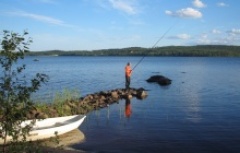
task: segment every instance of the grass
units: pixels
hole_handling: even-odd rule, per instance
[[[38,102],[35,103],[35,105],[36,111],[41,113],[44,118],[55,117],[66,116],[80,114],[85,114],[94,108],[88,104],[84,104],[80,102],[80,95],[78,90],[73,90],[65,89],[63,90],[55,93],[52,103]]]

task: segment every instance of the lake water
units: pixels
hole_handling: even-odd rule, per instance
[[[195,152],[202,153],[231,153],[240,152],[240,58],[217,58],[195,57],[145,57],[143,61],[139,64],[133,72],[131,86],[135,88],[143,87],[148,90],[148,98],[140,100],[134,98],[130,100],[131,115],[127,117],[125,113],[126,102],[122,100],[117,104],[110,105],[109,107],[94,111],[88,114],[86,119],[79,129],[83,132],[86,138],[84,143],[74,145],[73,148],[83,150],[90,152],[119,152],[130,153],[134,152],[189,153]],[[81,96],[91,93],[119,88],[124,88],[124,67],[129,60],[132,64],[132,68],[142,57],[38,57],[38,62],[33,61],[34,57],[26,57],[27,69],[25,72],[30,76],[37,72],[48,74],[50,78],[49,83],[43,86],[36,97],[44,101],[51,99],[56,91],[62,91],[63,89],[78,90]],[[173,80],[172,84],[164,87],[154,84],[147,83],[145,80],[151,76],[158,74],[163,75]]]

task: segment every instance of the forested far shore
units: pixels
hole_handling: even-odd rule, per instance
[[[60,50],[38,51],[34,51],[27,53],[27,55],[32,56],[193,56],[202,57],[200,56],[207,57],[240,57],[240,46],[236,46],[216,45],[198,45],[196,46],[171,46],[163,47],[149,48],[133,47],[118,49],[108,49],[94,50],[90,51],[84,50],[64,51]]]

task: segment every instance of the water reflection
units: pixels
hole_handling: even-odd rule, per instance
[[[125,101],[125,117],[130,118],[130,117],[132,113],[131,102],[130,98],[126,98]]]
[[[183,110],[186,114],[186,119],[194,123],[198,123],[201,122],[202,118],[202,113],[201,100],[204,82],[206,77],[204,75],[206,74],[201,73],[199,73],[203,71],[203,67],[202,70],[200,66],[198,68],[199,71],[197,76],[193,78],[189,73],[182,76],[182,79],[185,80],[190,80],[184,83],[180,84],[180,92],[184,98],[185,100],[184,104],[186,105],[182,107]]]

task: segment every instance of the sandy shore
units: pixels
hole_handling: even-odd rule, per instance
[[[43,151],[45,153],[86,153],[86,152],[78,150],[66,150],[62,149],[50,148],[44,148]]]
[[[75,150],[70,146],[79,143],[81,143],[85,141],[85,137],[83,133],[78,129],[76,129],[63,135],[59,136],[59,142],[58,144],[55,142],[48,140],[43,142],[43,146],[47,146],[45,147],[44,147],[43,151],[47,153],[79,153],[86,153],[83,151],[79,150]]]

